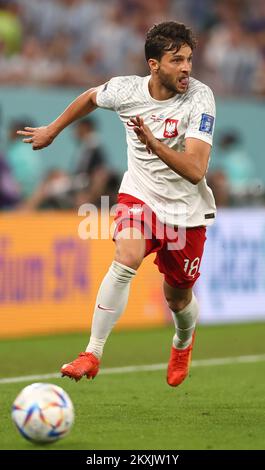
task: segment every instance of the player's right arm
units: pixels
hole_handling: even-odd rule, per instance
[[[97,102],[96,100],[98,88],[93,88],[88,90],[76,98],[65,110],[58,118],[49,125],[35,128],[25,127],[24,130],[18,130],[17,134],[24,136],[23,142],[32,144],[33,150],[39,150],[50,145],[59,133],[70,124],[75,121],[94,111],[97,107]]]

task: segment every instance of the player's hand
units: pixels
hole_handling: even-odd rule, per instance
[[[23,142],[30,144],[32,144],[32,149],[35,150],[39,150],[48,146],[53,142],[55,136],[52,133],[49,127],[50,126],[44,126],[40,127],[34,128],[29,127],[25,127],[24,130],[18,130],[16,134],[21,135],[27,137],[23,139]]]
[[[155,153],[155,148],[157,141],[157,140],[147,125],[145,125],[143,120],[139,115],[134,118],[130,118],[130,121],[134,124],[134,128],[133,129],[137,136],[140,141],[141,142],[145,145],[148,152],[149,153]]]

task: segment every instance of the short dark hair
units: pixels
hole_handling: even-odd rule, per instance
[[[145,50],[145,56],[147,61],[151,58],[155,59],[160,60],[165,52],[174,50],[178,51],[182,45],[186,44],[193,50],[196,46],[196,40],[193,34],[191,29],[183,24],[173,21],[163,22],[159,24],[156,24],[150,28],[146,35]]]

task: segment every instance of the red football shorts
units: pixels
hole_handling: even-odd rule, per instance
[[[114,218],[116,225],[114,236],[114,241],[118,232],[125,228],[132,227],[140,229],[145,238],[146,246],[145,257],[151,253],[156,252],[156,256],[154,262],[158,267],[159,271],[164,274],[165,281],[172,287],[181,288],[191,288],[194,284],[200,275],[199,270],[206,238],[206,227],[202,226],[189,228],[180,228],[167,225],[160,222],[154,212],[142,201],[130,195],[123,193],[119,193],[118,198],[118,204]]]

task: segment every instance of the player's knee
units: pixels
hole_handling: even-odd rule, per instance
[[[137,270],[141,264],[142,260],[142,258],[139,254],[132,251],[127,250],[125,251],[121,251],[117,250],[116,253],[115,257],[115,261],[116,261],[120,263],[133,269]]]
[[[182,310],[189,304],[190,300],[187,296],[187,298],[173,298],[169,296],[166,297],[166,298],[168,306],[169,306],[170,310],[177,313],[178,312]]]
[[[116,240],[116,244],[115,261],[116,261],[135,270],[139,268],[144,257],[145,251],[145,240],[141,238],[134,240],[123,238]]]

